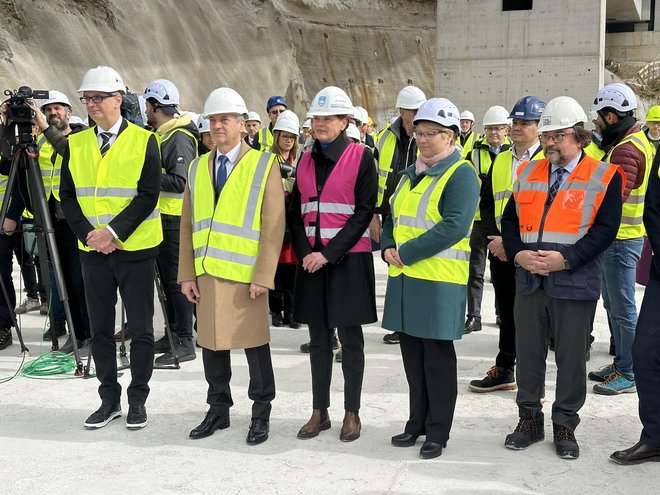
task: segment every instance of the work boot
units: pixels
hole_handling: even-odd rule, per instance
[[[480,380],[472,380],[469,385],[469,390],[480,393],[483,392],[489,392],[499,390],[515,390],[517,387],[514,372],[512,369],[506,369],[502,367],[494,366],[488,370],[486,377]]]
[[[553,441],[555,445],[557,455],[563,459],[577,459],[579,456],[579,447],[574,435],[574,431],[567,427],[553,422]]]
[[[469,316],[466,321],[464,329],[464,334],[468,334],[482,330],[481,318],[474,316]]]
[[[65,325],[65,321],[59,322],[56,321],[54,325],[56,337],[58,338],[63,336],[67,334]],[[51,333],[51,328],[49,327],[43,335],[43,340],[48,341],[52,340]]]
[[[179,362],[191,361],[197,358],[195,348],[190,338],[179,338],[173,335],[174,341],[174,349]],[[155,360],[155,365],[170,365],[174,364],[174,357],[169,349],[168,352],[166,352]]]
[[[506,437],[505,442],[505,447],[515,450],[522,450],[527,448],[534,443],[543,441],[544,437],[543,412],[529,414],[524,418],[521,417],[517,426],[513,432]]]
[[[41,304],[38,298],[34,298],[26,297],[20,305],[16,308],[15,313],[18,314],[24,314],[29,312],[36,311],[40,309]]]

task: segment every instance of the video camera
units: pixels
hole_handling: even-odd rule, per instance
[[[296,169],[292,166],[286,163],[282,162],[279,164],[281,176],[284,180],[285,179],[295,178],[295,175]]]
[[[25,86],[21,86],[18,90],[5,90],[4,94],[10,98],[7,100],[8,106],[8,125],[14,125],[18,129],[19,141],[27,140],[29,135],[32,140],[32,127],[33,109],[28,105],[28,100],[37,99],[49,99],[49,90],[33,90],[29,87]]]

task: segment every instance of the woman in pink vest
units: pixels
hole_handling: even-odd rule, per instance
[[[296,183],[293,188],[288,216],[295,252],[299,262],[296,274],[294,298],[294,320],[308,325],[310,337],[310,359],[312,379],[313,411],[311,418],[299,431],[298,438],[311,439],[331,426],[328,412],[333,359],[332,346],[333,327],[337,327],[343,351],[344,399],[345,414],[339,440],[348,442],[359,438],[361,429],[359,413],[364,366],[364,343],[361,325],[377,321],[375,298],[375,281],[370,239],[367,228],[373,215],[377,194],[377,175],[372,153],[368,148],[351,142],[345,132],[353,106],[345,91],[335,87],[327,87],[320,91],[313,100],[308,115],[312,116],[312,126],[316,140],[311,151],[305,152],[298,163]]]

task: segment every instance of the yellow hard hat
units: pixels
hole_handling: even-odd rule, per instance
[[[646,116],[646,121],[649,122],[660,122],[660,105],[656,105],[652,107],[651,107],[648,112]]]
[[[373,119],[370,116],[368,119],[368,125],[373,125],[374,123]]]

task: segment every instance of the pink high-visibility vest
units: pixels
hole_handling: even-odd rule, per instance
[[[301,211],[303,222],[310,247],[315,245],[316,228],[320,229],[320,238],[324,246],[343,228],[350,217],[354,214],[355,204],[355,197],[354,190],[364,147],[354,143],[350,143],[331,172],[325,183],[320,197],[318,197],[314,162],[309,151],[303,154],[297,167],[296,179],[301,195]],[[371,252],[371,243],[368,230],[365,230],[362,236],[348,252]]]

